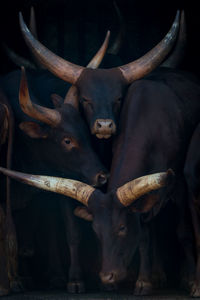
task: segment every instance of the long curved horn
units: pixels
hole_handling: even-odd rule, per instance
[[[61,119],[60,113],[57,111],[53,109],[48,108],[32,103],[30,98],[27,81],[24,67],[22,67],[22,71],[21,78],[19,93],[19,99],[20,105],[24,113],[33,118],[40,121],[45,123],[53,127],[55,127],[60,123]]]
[[[109,42],[110,35],[110,31],[108,30],[104,41],[101,47],[92,59],[87,66],[87,68],[91,68],[94,69],[98,68],[98,67],[102,61],[107,49]],[[65,105],[66,103],[70,104],[76,108],[77,110],[78,108],[78,91],[76,87],[77,86],[72,85],[68,91],[65,97],[64,101]]]
[[[174,21],[169,31],[162,41],[158,44],[151,50],[143,56],[140,58],[128,64],[118,67],[121,71],[124,77],[128,84],[132,83],[135,80],[142,78],[156,68],[165,58],[168,55],[175,43],[179,29],[180,10],[179,12],[178,10]]]
[[[166,172],[156,173],[151,175],[147,175],[133,180],[125,184],[119,188],[117,189],[116,193],[119,200],[124,206],[128,206],[130,205],[136,200],[140,197],[153,190],[156,190],[160,188],[165,186],[168,182],[170,177],[174,176],[174,172],[170,169]]]
[[[170,56],[163,62],[161,66],[163,67],[167,67],[174,68],[178,67],[183,59],[185,52],[187,40],[186,24],[185,19],[185,14],[183,10],[181,13],[180,26],[180,28],[178,38],[175,45],[174,49],[172,49],[172,53],[170,53]]]
[[[87,66],[87,68],[91,68],[94,69],[98,68],[104,57],[109,43],[110,33],[109,29],[106,34],[105,40],[104,41],[102,45],[98,51],[92,59]]]
[[[35,15],[35,11],[33,6],[31,6],[30,17],[29,24],[29,28],[33,36],[37,39],[38,39],[37,29]]]
[[[67,179],[56,177],[47,176],[33,175],[19,172],[6,169],[7,168],[0,167],[0,172],[25,184],[27,184],[44,190],[53,192],[67,196],[72,198],[82,203],[87,206],[88,205],[88,201],[91,195],[95,190],[94,188],[89,185],[86,184],[79,181]]]
[[[126,25],[123,17],[120,11],[118,6],[117,5],[116,1],[113,1],[113,4],[117,14],[119,21],[120,25],[120,29],[118,33],[116,38],[112,44],[109,48],[107,52],[110,54],[117,55],[122,45],[123,40],[125,35],[126,27]]]
[[[84,69],[84,67],[79,66],[69,62],[63,59],[56,55],[35,39],[29,30],[24,22],[21,12],[19,14],[20,25],[21,31],[26,42],[26,43],[32,52],[42,65],[54,74],[65,81],[66,81],[72,84],[75,84]]]

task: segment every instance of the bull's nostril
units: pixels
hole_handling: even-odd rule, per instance
[[[99,174],[98,177],[98,183],[101,185],[105,184],[107,181],[107,176],[103,174]]]
[[[102,127],[100,123],[97,123],[97,128],[101,128]]]
[[[114,274],[112,273],[110,273],[109,276],[108,280],[111,281],[113,278]]]
[[[112,122],[109,124],[109,128],[112,128],[113,127],[113,123]]]

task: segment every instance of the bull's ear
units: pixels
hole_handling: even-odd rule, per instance
[[[147,196],[144,196],[140,198],[132,204],[130,208],[132,212],[148,213],[149,212],[154,208],[156,207],[162,202],[159,196],[160,195],[155,194],[151,194]]]
[[[32,138],[47,138],[47,133],[38,123],[32,122],[23,122],[19,124],[20,129],[26,133],[26,134]]]
[[[77,206],[79,207],[76,207],[74,211],[74,215],[87,221],[93,221],[93,217],[91,213],[88,211],[87,207],[81,206]]]
[[[64,99],[60,96],[57,94],[51,94],[51,99],[55,108],[60,108],[62,105],[64,101]]]

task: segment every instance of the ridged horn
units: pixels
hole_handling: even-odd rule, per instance
[[[7,168],[0,167],[0,172],[1,172],[5,175],[6,175],[23,183],[26,184],[48,191],[54,192],[60,194],[70,197],[82,203],[87,206],[88,205],[88,201],[91,195],[95,190],[93,187],[84,183],[74,180],[67,179],[63,178],[47,176],[35,175],[28,174],[10,170],[6,169]]]
[[[120,29],[117,35],[117,36],[112,44],[109,48],[107,52],[110,54],[117,55],[122,45],[125,34],[126,29],[126,25],[123,17],[118,6],[117,5],[116,1],[113,1],[113,4],[117,14],[119,21],[120,25]]]
[[[173,175],[174,177],[174,173],[170,168],[167,172],[155,173],[155,174],[143,176],[133,180],[125,184],[119,188],[117,189],[116,193],[119,200],[125,207],[130,205],[136,200],[140,197],[150,192],[151,191],[159,189],[165,186],[169,181],[169,177],[170,179]]]
[[[140,58],[132,62],[122,66],[118,67],[121,71],[124,77],[128,84],[132,83],[135,80],[139,79],[143,77],[152,71],[158,66],[159,66],[166,57],[169,54],[175,43],[179,29],[180,11],[177,11],[177,13],[174,21],[171,27],[171,28],[162,41],[156,45],[153,49]]]
[[[53,109],[48,108],[32,103],[29,93],[27,81],[24,67],[22,67],[21,79],[19,93],[19,100],[21,108],[25,114],[26,114],[32,118],[45,123],[53,127],[55,127],[60,123],[61,119],[60,113],[57,111]]]
[[[167,67],[174,68],[178,67],[183,59],[185,52],[187,41],[187,32],[186,27],[185,14],[183,10],[181,13],[180,24],[180,28],[177,40],[175,46],[172,50],[168,58],[163,62],[161,66],[163,67]]]
[[[94,69],[98,68],[104,57],[109,43],[110,33],[110,31],[108,30],[104,41],[102,45],[98,51],[92,59],[87,66],[87,68],[91,68]],[[68,91],[65,97],[64,101],[65,105],[66,103],[70,104],[76,108],[77,110],[78,108],[78,91],[76,87],[77,86],[72,85]]]
[[[25,41],[29,48],[32,52],[34,56],[38,59],[41,64],[55,75],[60,78],[72,84],[75,84],[84,69],[84,67],[79,66],[69,62],[56,55],[48,49],[37,40],[34,37],[29,30],[24,22],[21,12],[19,14],[20,25],[21,31],[25,40]]]

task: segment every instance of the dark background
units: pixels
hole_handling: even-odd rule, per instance
[[[114,9],[112,0],[29,0],[17,0],[13,1],[9,0],[5,1],[1,1],[0,20],[0,28],[1,40],[14,50],[19,54],[29,58],[29,53],[27,48],[23,41],[19,28],[18,21],[18,12],[22,11],[25,20],[28,24],[31,4],[35,7],[39,39],[50,49],[65,58],[71,61],[85,66],[89,60],[99,47],[104,38],[107,29],[111,29],[111,42],[115,37],[119,28],[119,23]],[[193,71],[199,75],[200,62],[199,58],[200,48],[200,36],[199,32],[200,26],[200,20],[197,0],[183,1],[179,0],[158,1],[160,0],[116,0],[127,25],[126,34],[123,45],[119,54],[123,64],[136,59],[146,52],[162,39],[169,29],[173,21],[177,8],[185,9],[188,33],[188,46],[187,53],[182,65],[184,69]],[[5,73],[15,68],[1,48],[0,53],[0,62],[1,64],[0,73]]]

